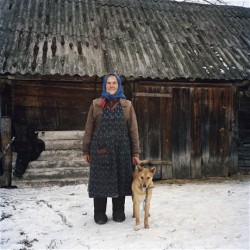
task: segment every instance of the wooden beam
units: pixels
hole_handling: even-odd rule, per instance
[[[2,117],[1,120],[1,141],[2,155],[1,153],[2,161],[2,165],[4,173],[3,182],[4,182],[3,186],[6,187],[11,187],[12,179],[12,157],[11,138],[11,118],[7,117]]]
[[[138,93],[133,93],[133,96],[136,97],[140,96],[143,97],[166,97],[171,98],[172,96],[171,94],[161,93],[150,93],[136,92]]]
[[[150,166],[159,165],[173,165],[173,162],[172,161],[162,160],[142,160],[141,163],[141,165],[150,165],[148,166],[152,165]]]

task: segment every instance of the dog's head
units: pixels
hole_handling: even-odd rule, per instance
[[[140,186],[144,188],[148,188],[152,183],[152,180],[154,175],[156,171],[156,167],[145,168],[139,165],[136,166],[136,170],[138,173],[138,181],[140,182]]]

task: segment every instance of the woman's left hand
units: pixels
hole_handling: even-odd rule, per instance
[[[132,163],[138,165],[140,165],[141,161],[140,161],[139,157],[132,157]]]

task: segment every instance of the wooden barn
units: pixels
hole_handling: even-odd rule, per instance
[[[157,166],[156,179],[187,178],[198,178],[214,176],[228,176],[236,173],[240,168],[247,169],[250,165],[250,8],[208,5],[164,0],[76,0],[1,0],[0,5],[0,80],[1,120],[6,117],[10,118],[11,126],[17,128],[22,124],[30,125],[43,136],[46,132],[52,140],[45,146],[54,154],[65,149],[63,145],[67,138],[61,139],[61,148],[53,148],[53,132],[78,131],[78,142],[70,146],[72,151],[78,151],[77,157],[82,160],[80,144],[85,125],[88,109],[92,99],[100,96],[102,78],[106,73],[114,71],[122,76],[124,90],[127,98],[133,101],[137,115],[142,153],[140,158],[148,160]],[[64,173],[64,178],[72,176],[76,166],[66,156],[63,171],[59,169],[59,162],[52,166],[49,162],[39,165],[39,170],[52,179],[52,167]],[[77,176],[83,179],[84,172],[78,172]],[[62,160],[61,156],[56,156],[53,162]],[[2,152],[4,152],[4,139],[2,133]],[[27,182],[35,179],[34,175],[27,178]],[[84,168],[83,164],[78,163],[77,168]],[[28,170],[32,172],[32,163]]]

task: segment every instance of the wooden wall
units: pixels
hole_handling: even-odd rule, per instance
[[[88,109],[92,100],[100,95],[101,91],[101,83],[97,82],[89,82],[43,81],[14,81],[12,85],[12,112],[13,122],[18,123],[23,123],[32,124],[36,130],[84,130]]]
[[[241,87],[239,90],[239,166],[241,169],[249,171],[250,169],[250,86],[248,85],[249,86]]]
[[[180,178],[196,178],[212,176],[227,176],[236,172],[238,163],[237,140],[238,127],[237,120],[237,100],[236,88],[232,85],[198,85],[186,86],[179,84],[142,81],[140,82],[127,82],[124,89],[128,99],[132,99],[137,114],[142,152],[141,159],[153,161],[157,167],[156,179]],[[22,81],[12,80],[12,118],[15,123],[23,123],[34,124],[36,130],[84,130],[89,106],[92,100],[101,95],[101,82],[87,80],[81,81],[46,81],[38,80]]]
[[[133,99],[137,114],[142,151],[142,158],[156,163],[158,167],[156,177],[161,179],[176,178],[197,178],[209,176],[228,176],[236,171],[237,161],[237,148],[236,141],[237,135],[233,129],[237,124],[235,113],[236,107],[235,94],[236,96],[235,88],[230,85],[220,86],[193,86],[189,87],[165,84],[155,84],[144,82],[140,82],[135,84]]]

